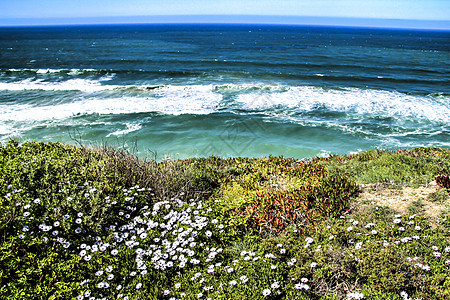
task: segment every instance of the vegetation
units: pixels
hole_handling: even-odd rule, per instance
[[[11,141],[0,148],[0,299],[303,299],[448,299],[450,295],[450,234],[449,199],[450,149],[420,148],[395,152],[369,151],[358,154],[298,161],[281,157],[224,159],[216,157],[157,162],[152,160],[141,160],[126,151],[104,146],[91,149],[60,144]],[[361,204],[358,196],[364,185],[387,184],[402,186],[427,186],[433,179],[440,187],[430,197],[430,201],[446,206],[436,225],[423,216],[424,204],[420,199],[411,199],[407,214],[401,215],[387,207]]]

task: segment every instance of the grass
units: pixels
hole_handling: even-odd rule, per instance
[[[450,164],[450,149],[420,148],[395,152],[369,151],[353,155],[299,161],[282,157],[221,159],[217,157],[159,162],[139,159],[126,151],[104,146],[91,149],[60,144],[27,142],[21,145],[12,141],[0,148],[0,299],[285,299],[447,299],[450,295],[450,221],[448,210],[444,210],[437,226],[430,226],[429,220],[423,216],[420,199],[410,199],[409,213],[400,214],[389,207],[377,206],[358,198],[364,187],[388,186],[394,188],[426,185],[435,179],[443,187],[430,197],[437,203],[448,205],[447,187]]]

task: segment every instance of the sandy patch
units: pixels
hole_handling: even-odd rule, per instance
[[[378,206],[387,206],[401,214],[408,213],[408,207],[415,204],[412,202],[420,201],[423,205],[421,214],[435,220],[439,219],[442,215],[442,211],[448,207],[450,203],[450,196],[447,195],[447,197],[444,201],[436,202],[429,201],[430,195],[442,189],[433,180],[429,185],[421,187],[412,187],[387,184],[365,185],[362,186],[363,192],[358,196],[358,201],[368,204]]]

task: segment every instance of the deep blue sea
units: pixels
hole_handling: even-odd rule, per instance
[[[435,31],[265,25],[122,25],[0,28],[0,141],[5,142],[12,137],[18,140],[55,141],[93,145],[107,143],[114,146],[137,147],[140,156],[180,158],[218,156],[241,156],[258,157],[271,155],[300,158],[321,155],[352,153],[369,149],[393,150],[421,146],[435,146],[450,147],[450,31]]]

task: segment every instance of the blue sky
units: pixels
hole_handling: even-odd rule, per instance
[[[266,22],[283,23],[283,17],[288,17],[289,23],[302,23],[301,16],[314,17],[323,22],[338,22],[344,18],[352,18],[354,25],[361,25],[363,19],[421,20],[426,22],[417,22],[417,28],[421,24],[436,24],[444,27],[450,25],[450,0],[283,0],[157,0],[13,0],[0,0],[0,25],[17,24],[31,24],[86,23],[102,23],[133,22],[132,16],[146,16],[146,18],[137,18],[145,22],[184,22],[195,22],[196,18],[189,15],[209,15],[210,18],[198,17],[198,21],[209,20],[215,16],[217,21],[247,22],[246,16],[269,16]],[[306,18],[304,22],[313,22],[311,18]],[[414,22],[403,23],[414,27]],[[230,15],[234,18],[224,18],[223,15]],[[259,18],[261,23],[264,19]],[[436,20],[445,21],[440,23]]]

